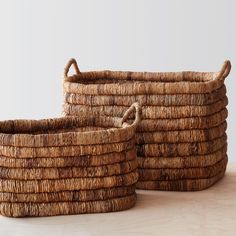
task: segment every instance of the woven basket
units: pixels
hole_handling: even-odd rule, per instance
[[[139,72],[122,72],[102,71],[80,72],[75,60],[71,59],[65,68],[64,81],[64,88],[65,96],[64,111],[65,115],[77,115],[81,112],[101,113],[111,117],[122,116],[124,110],[134,102],[139,102],[142,106],[142,120],[137,129],[137,147],[140,177],[137,187],[143,189],[152,189],[186,191],[201,190],[210,186],[223,177],[227,162],[227,142],[226,133],[227,103],[226,88],[223,82],[230,72],[231,64],[226,60],[219,72],[192,72],[188,71],[182,72],[159,73]],[[71,76],[67,75],[72,64],[76,73]]]
[[[72,117],[42,120],[37,121],[31,120],[16,120],[0,122],[0,214],[13,217],[36,216],[47,216],[68,214],[91,213],[117,211],[128,209],[134,205],[136,200],[135,189],[135,184],[138,180],[137,163],[135,147],[135,130],[140,119],[140,106],[136,103],[129,108],[122,119],[97,116],[95,117],[88,113],[79,117]],[[126,122],[131,113],[135,113],[136,117],[132,125]]]

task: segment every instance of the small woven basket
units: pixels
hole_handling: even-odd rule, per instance
[[[231,66],[230,62],[226,60],[219,72],[164,72],[160,73],[138,72],[98,71],[80,72],[75,60],[71,59],[65,68],[64,81],[64,88],[65,96],[64,111],[65,115],[77,115],[81,112],[101,113],[111,117],[121,116],[125,109],[137,100],[142,106],[142,120],[138,126],[136,137],[140,177],[137,187],[143,189],[152,189],[186,191],[201,190],[210,186],[223,177],[227,162],[227,141],[226,137],[227,99],[224,81],[230,72]],[[77,72],[71,76],[67,75],[72,64]]]
[[[136,102],[126,112],[122,119],[97,116],[95,117],[88,113],[79,117],[72,117],[42,120],[13,120],[0,122],[0,214],[12,217],[64,215],[69,214],[92,213],[116,211],[124,210],[133,207],[136,201],[135,184],[138,180],[137,163],[135,145],[135,130],[140,119],[140,107]],[[136,116],[133,123],[125,122],[133,112]]]

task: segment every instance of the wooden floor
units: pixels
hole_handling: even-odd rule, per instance
[[[0,216],[0,236],[35,236],[42,235],[49,236],[54,235],[67,236],[82,235],[86,236],[91,235],[107,235],[111,236],[116,235],[133,235],[137,236],[142,235],[179,235],[183,236],[198,235],[205,236],[216,235],[236,235],[236,165],[228,165],[226,177],[208,190],[197,192],[173,192],[151,191],[138,191],[138,200],[136,206],[132,209],[127,211],[114,213],[51,217],[41,218],[22,218],[18,219],[8,218]]]

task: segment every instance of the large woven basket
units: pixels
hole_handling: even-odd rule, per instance
[[[227,160],[226,150],[227,146],[226,133],[227,104],[226,89],[224,81],[231,69],[230,61],[225,61],[220,72],[192,72],[188,71],[182,72],[159,73],[137,72],[100,71],[80,72],[75,60],[71,59],[65,68],[64,89],[65,94],[64,113],[68,115],[77,115],[81,112],[91,111],[95,113],[102,113],[110,117],[121,116],[124,110],[131,104],[136,101],[142,104],[142,120],[137,129],[137,144],[140,179],[136,187],[143,189],[152,189],[186,191],[201,190],[210,186],[223,177],[226,168]],[[72,64],[77,74],[70,76],[67,75]]]
[[[0,122],[0,214],[13,217],[36,216],[47,216],[67,214],[92,213],[116,211],[124,210],[133,207],[136,201],[135,184],[138,179],[136,152],[135,147],[135,130],[140,118],[140,108],[136,102],[127,111],[122,119],[98,116],[94,117],[88,114],[77,117],[72,117],[42,120],[16,120]],[[131,124],[125,122],[131,112],[136,114],[135,121]]]

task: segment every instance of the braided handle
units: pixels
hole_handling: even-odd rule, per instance
[[[222,80],[226,78],[229,74],[231,69],[231,62],[228,60],[226,60],[223,64],[221,69],[217,74],[216,79]]]
[[[81,72],[80,71],[77,64],[76,60],[73,58],[71,58],[66,65],[64,71],[64,77],[68,77],[68,73],[70,69],[70,68],[73,64],[76,73],[77,75]]]
[[[141,119],[141,105],[140,107],[139,103],[135,102],[137,103],[133,103],[126,112],[125,112],[121,121],[121,125],[122,124],[127,121],[130,115],[135,112],[135,118],[132,124],[132,125],[137,126],[139,123]]]

